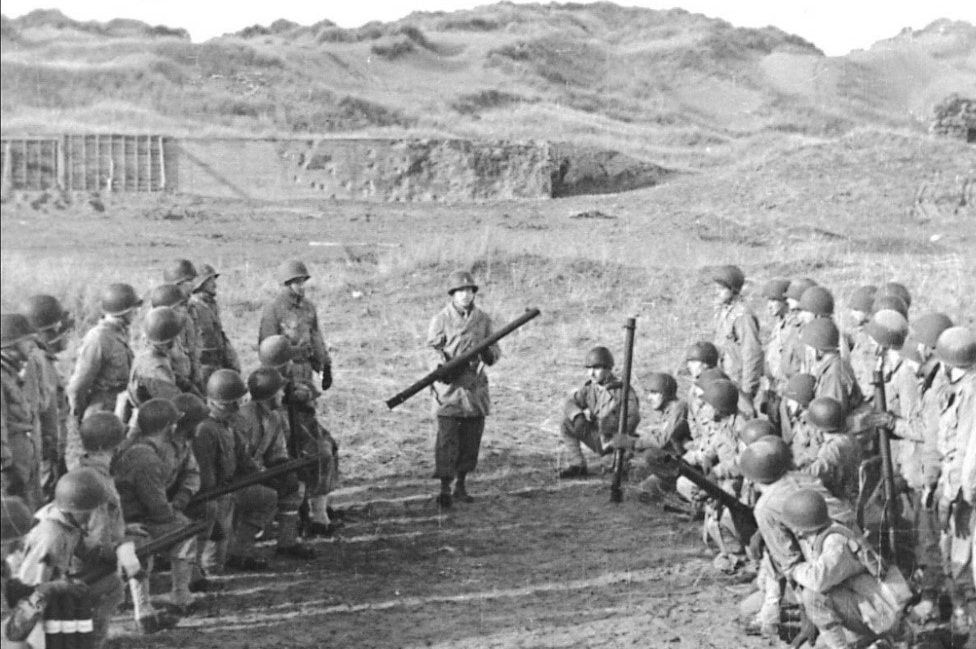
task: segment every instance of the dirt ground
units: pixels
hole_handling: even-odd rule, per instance
[[[716,573],[698,535],[698,525],[636,500],[630,491],[621,505],[609,504],[609,476],[556,484],[549,474],[536,471],[473,481],[474,503],[439,512],[430,494],[432,483],[394,481],[338,494],[337,503],[351,518],[335,537],[313,542],[319,556],[308,564],[275,559],[270,573],[232,574],[220,578],[227,590],[205,598],[202,612],[184,620],[176,630],[150,638],[127,635],[125,618],[118,619],[115,647],[150,647],[293,648],[315,646],[390,648],[397,647],[603,647],[744,648],[768,646],[766,642],[740,634],[734,621],[735,605],[751,588],[729,582]]]

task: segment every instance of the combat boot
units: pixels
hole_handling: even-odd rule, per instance
[[[150,615],[138,618],[138,625],[140,633],[144,635],[150,635],[176,626],[180,619],[178,616],[168,613],[159,611],[155,611]]]
[[[588,473],[587,467],[582,465],[571,465],[559,473],[559,479],[569,479],[582,477],[586,477]]]

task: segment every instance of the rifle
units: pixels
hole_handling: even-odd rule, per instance
[[[677,463],[679,474],[684,477],[721,504],[729,511],[737,534],[740,540],[747,544],[758,530],[758,526],[755,519],[752,508],[745,504],[710,480],[692,465],[682,458],[669,453],[670,457]]]
[[[885,508],[884,522],[887,526],[887,548],[888,554],[886,558],[894,562],[897,556],[897,508],[890,440],[891,431],[885,426],[877,426],[881,463],[881,475],[885,497]],[[873,399],[875,410],[882,413],[887,412],[887,403],[884,379],[884,363],[887,347],[881,346],[878,351],[878,359],[873,375],[874,394]]]
[[[393,409],[436,381],[448,378],[455,374],[483,351],[537,316],[541,313],[537,308],[526,309],[524,314],[490,336],[474,347],[462,354],[441,365],[402,391],[385,401],[389,409]]]
[[[625,323],[625,353],[622,379],[621,402],[619,410],[618,432],[617,433],[618,441],[622,441],[629,432],[627,427],[628,419],[630,384],[636,319],[630,316]],[[622,483],[625,455],[625,450],[622,446],[616,450],[614,475],[611,486],[610,500],[614,503],[621,503],[623,498]]]
[[[224,485],[216,487],[205,492],[198,493],[190,499],[188,506],[205,502],[263,482],[269,479],[316,464],[320,461],[320,456],[316,455],[294,459],[265,469]]]
[[[210,527],[211,521],[197,521],[181,528],[174,530],[140,545],[136,549],[136,556],[142,561],[177,544],[206,532]],[[110,568],[104,568],[84,573],[78,577],[88,585],[92,585],[105,578],[115,573],[117,569],[114,565]]]

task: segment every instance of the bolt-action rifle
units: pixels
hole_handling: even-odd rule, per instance
[[[384,402],[391,410],[438,380],[447,380],[456,375],[483,351],[539,315],[541,314],[538,308],[527,309],[524,314],[494,333],[477,345],[464,353],[439,366],[419,380]]]
[[[684,477],[718,502],[729,511],[737,535],[743,543],[748,543],[758,530],[757,524],[751,507],[743,503],[716,483],[709,479],[692,465],[679,456],[669,453],[669,457],[675,462],[679,475]]]
[[[186,540],[197,536],[207,531],[212,523],[208,521],[198,521],[160,536],[147,542],[141,544],[136,547],[136,555],[141,562],[156,554],[164,551]],[[80,580],[89,585],[93,584],[115,573],[117,569],[114,565],[110,567],[104,567],[79,575]]]
[[[887,550],[887,558],[893,562],[897,556],[897,517],[898,513],[896,499],[892,455],[890,441],[891,430],[885,426],[877,426],[878,442],[881,460],[881,474],[885,499],[883,525],[886,529],[887,543],[881,546]],[[884,378],[884,363],[887,347],[880,347],[872,381],[874,388],[873,403],[877,412],[883,413],[887,412],[887,402]]]

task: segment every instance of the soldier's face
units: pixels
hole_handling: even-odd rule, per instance
[[[701,375],[705,368],[704,362],[697,360],[688,360],[686,362],[689,372],[692,379],[698,379]]]
[[[33,339],[27,339],[18,342],[6,349],[7,353],[21,362],[26,362],[37,345]]]
[[[603,367],[589,367],[587,370],[588,375],[592,381],[599,384],[603,384],[609,377],[612,369]]]
[[[866,323],[869,319],[867,312],[852,309],[850,313],[851,315],[851,319],[855,325],[860,325]]]
[[[786,407],[788,412],[791,416],[795,416],[799,414],[800,410],[800,406],[799,402],[791,398],[785,398]]]
[[[701,410],[701,413],[704,419],[708,421],[714,421],[718,419],[718,414],[712,405],[707,402],[703,402]]]
[[[792,311],[797,310],[799,305],[799,301],[793,298],[787,297],[786,301],[788,309]]]
[[[782,316],[786,310],[786,306],[785,301],[769,299],[766,304],[766,310],[769,317],[774,318]]]
[[[811,312],[803,310],[799,310],[798,315],[799,321],[805,324],[811,322],[816,316]]]
[[[461,288],[456,290],[452,294],[452,301],[454,305],[460,309],[469,309],[474,302],[476,292],[470,288]]]
[[[648,393],[647,398],[650,405],[651,409],[656,410],[660,409],[664,402],[664,397],[663,393],[652,391]]]
[[[201,285],[199,290],[207,293],[212,295],[216,295],[217,289],[216,278],[210,277]]]
[[[305,287],[307,280],[299,278],[289,282],[288,286],[291,291],[297,296],[302,297],[305,295]]]
[[[714,287],[714,299],[715,303],[720,305],[727,304],[732,301],[734,294],[728,287],[723,284],[715,282]]]

